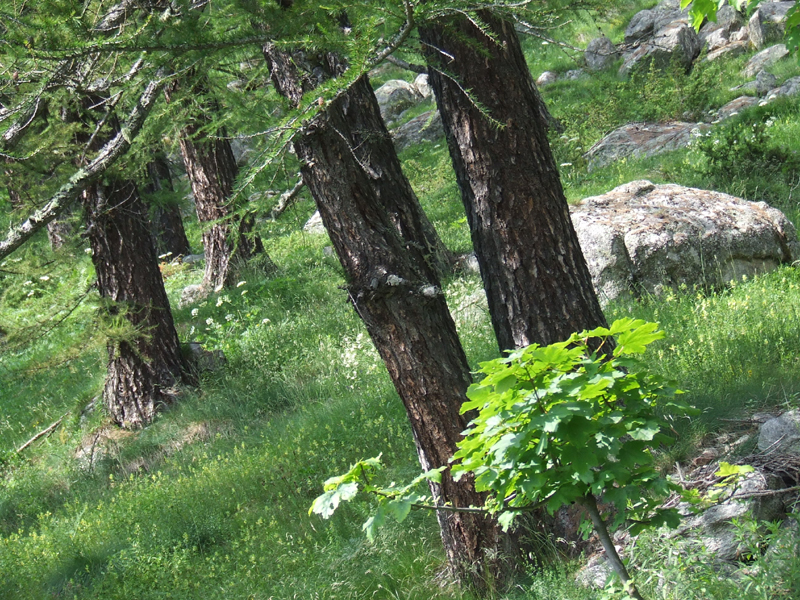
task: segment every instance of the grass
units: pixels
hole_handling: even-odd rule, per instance
[[[359,529],[370,508],[360,502],[344,508],[329,523],[307,516],[308,507],[324,481],[358,459],[382,453],[391,479],[403,480],[419,468],[403,408],[376,353],[340,287],[345,281],[337,259],[326,255],[327,236],[302,233],[301,226],[315,209],[306,195],[278,221],[262,223],[262,235],[279,272],[269,277],[254,269],[241,274],[242,285],[174,313],[180,336],[224,351],[229,361],[147,429],[113,443],[90,467],[74,457],[106,425],[102,407],[89,408],[102,387],[105,341],[96,319],[97,300],[92,291],[78,304],[93,277],[89,259],[80,245],[52,254],[43,236],[0,266],[0,350],[0,599],[182,598],[468,599],[472,596],[442,580],[443,555],[434,517],[415,513],[403,527],[390,525],[372,545]],[[686,73],[645,71],[631,81],[619,81],[613,71],[548,87],[543,93],[553,113],[567,128],[552,141],[561,168],[568,198],[575,200],[639,178],[713,188],[771,202],[797,218],[795,155],[800,148],[800,114],[795,103],[785,102],[750,111],[712,132],[709,143],[651,159],[623,161],[587,174],[581,154],[610,129],[632,120],[697,117],[731,99],[743,58]],[[719,430],[720,418],[800,405],[800,274],[791,266],[717,290],[679,289],[661,296],[609,305],[608,320],[627,315],[659,321],[669,337],[653,346],[650,367],[675,379],[703,413],[695,422],[676,424],[682,441],[662,463],[691,457],[698,440]],[[797,561],[783,567],[762,561],[739,579],[720,578],[700,551],[683,560],[668,540],[642,537],[633,560],[642,575],[642,589],[652,598],[769,598],[796,591]],[[409,149],[400,157],[425,208],[448,246],[459,253],[470,250],[469,232],[443,140]],[[471,365],[498,355],[477,276],[464,275],[446,282],[445,290]],[[503,597],[514,599],[589,599],[599,595],[574,583],[575,563],[532,566]],[[561,49],[530,39],[525,43],[533,71],[574,68]],[[176,307],[181,288],[202,278],[200,267],[163,265],[170,300]],[[599,26],[618,41],[629,16],[653,2],[622,3]],[[712,139],[745,140],[757,123],[773,122],[745,152],[716,153]],[[590,18],[576,19],[565,35],[583,45],[597,28]],[[18,456],[13,449],[65,414],[61,426]],[[775,70],[783,79],[796,73],[796,65],[783,63]],[[192,222],[189,235],[199,240],[199,228]]]

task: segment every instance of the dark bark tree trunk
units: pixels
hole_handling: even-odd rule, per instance
[[[333,245],[348,276],[348,295],[383,359],[408,413],[421,465],[425,470],[448,464],[467,421],[458,413],[471,379],[469,367],[440,287],[437,268],[426,256],[427,246],[418,222],[411,218],[409,229],[396,215],[409,216],[408,205],[417,201],[401,170],[393,145],[386,143],[374,94],[366,77],[362,77],[315,119],[295,145],[305,183],[313,195]],[[500,576],[499,552],[502,536],[496,521],[480,515],[439,511],[437,515],[449,567],[459,579],[483,586],[488,576]],[[459,506],[482,505],[483,499],[469,480],[454,482],[448,474],[431,490],[439,502]],[[280,92],[291,97],[291,88],[300,89],[300,82],[290,69],[283,70],[272,60],[273,81]],[[373,139],[378,131],[380,144]]]
[[[189,381],[185,372],[178,339],[153,244],[146,209],[133,182],[112,180],[105,184],[94,183],[84,192],[82,200],[100,295],[108,301],[107,310],[110,317],[121,316],[135,330],[134,335],[122,335],[120,339],[109,342],[109,365],[104,390],[104,401],[113,420],[125,428],[137,428],[148,424],[159,410],[176,399],[178,383]]]
[[[368,79],[366,75],[354,86],[354,94],[358,88],[363,96],[360,112],[351,112],[348,116],[350,127],[358,138],[357,145],[347,151],[357,155],[374,181],[373,186],[378,199],[390,216],[394,225],[402,237],[420,244],[424,254],[441,276],[452,272],[454,258],[444,244],[422,208],[408,180],[403,173],[390,135],[381,117],[379,106],[371,90]],[[264,48],[264,54],[269,66],[273,83],[294,106],[298,106],[304,93],[314,89],[321,80],[301,70],[296,65],[304,65],[326,78],[340,75],[346,69],[334,54],[327,53],[310,57],[299,50],[291,55],[268,43]],[[373,160],[372,156],[381,157],[392,157],[381,161]],[[365,88],[370,88],[369,96],[365,92]],[[403,190],[396,190],[395,186],[401,186]],[[397,202],[396,198],[403,198],[403,202]]]
[[[546,136],[546,126],[541,110],[541,100],[528,70],[513,26],[482,10],[480,16],[494,37],[490,37],[465,16],[420,26],[419,33],[429,64],[430,82],[437,100],[463,200],[499,346],[504,350],[535,343],[548,344],[566,339],[571,333],[606,324],[570,217],[558,172]]]
[[[184,227],[179,206],[171,202],[157,204],[151,208],[151,221],[156,242],[157,251],[161,255],[169,253],[174,257],[189,255],[191,251]],[[159,154],[147,165],[148,177],[148,183],[144,190],[148,194],[156,194],[160,192],[174,192],[171,172],[168,160],[163,154]]]
[[[207,293],[218,291],[235,283],[236,270],[242,264],[264,250],[260,238],[252,235],[254,221],[252,217],[240,218],[236,216],[232,200],[238,169],[230,143],[222,127],[212,139],[201,131],[211,123],[211,115],[219,113],[219,109],[214,101],[207,101],[203,111],[196,112],[187,126],[181,131],[180,145],[187,174],[193,192],[198,219],[205,227],[202,237],[205,257],[205,270],[202,286]],[[168,102],[178,89],[174,85],[167,93]],[[197,94],[203,94],[201,87],[195,86]]]

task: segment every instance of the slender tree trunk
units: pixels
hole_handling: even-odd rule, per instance
[[[503,350],[535,343],[548,344],[566,339],[571,333],[606,324],[570,216],[558,173],[546,136],[546,125],[541,110],[541,100],[528,70],[513,26],[482,10],[479,16],[490,32],[481,31],[472,21],[462,16],[421,26],[419,32],[429,63],[429,80],[437,100],[463,200],[499,346]]]
[[[362,100],[359,111],[349,111],[348,120],[354,136],[354,145],[347,151],[356,154],[374,182],[373,187],[378,200],[390,216],[395,227],[403,238],[420,244],[424,255],[441,276],[452,272],[454,258],[444,244],[422,208],[408,180],[403,173],[390,135],[381,117],[379,106],[371,90],[368,78],[365,74],[353,87],[354,95],[358,89]],[[328,77],[335,77],[344,72],[345,68],[334,54],[327,53],[310,57],[299,50],[291,55],[268,43],[264,48],[264,55],[269,65],[273,84],[297,107],[304,93],[313,89],[320,81],[297,69],[297,64],[304,64]],[[394,157],[379,161],[373,157]],[[397,190],[395,186],[401,186],[403,190]],[[397,198],[403,198],[403,202],[397,202]]]
[[[133,331],[109,342],[109,365],[104,390],[104,401],[113,420],[125,428],[137,428],[148,424],[159,410],[173,402],[177,395],[177,385],[183,381],[187,382],[178,339],[158,264],[145,207],[133,182],[112,180],[104,184],[92,184],[83,194],[82,200],[86,218],[87,228],[100,294],[108,302],[107,309],[109,317],[122,317]]]
[[[158,253],[163,254],[170,253],[173,257],[184,256],[191,253],[190,247],[184,228],[179,205],[171,203],[160,203],[151,208],[151,220]],[[144,191],[148,194],[156,194],[160,192],[174,192],[169,162],[164,154],[159,154],[147,167],[149,181]]]
[[[427,244],[418,223],[410,219],[409,237],[403,237],[405,222],[398,226],[397,214],[409,215],[405,207],[417,201],[401,171],[393,145],[365,143],[384,131],[373,123],[377,102],[366,77],[361,78],[310,125],[295,145],[305,183],[313,195],[333,245],[348,276],[348,295],[383,359],[407,411],[422,468],[427,469],[447,465],[467,423],[459,410],[471,379],[468,364],[440,287],[437,268],[426,256]],[[487,577],[499,575],[498,551],[502,535],[495,521],[476,514],[440,512],[438,517],[448,563],[454,575],[482,587]],[[482,505],[483,499],[469,480],[454,482],[448,474],[431,489],[438,501],[459,506]],[[281,70],[273,59],[270,63],[276,89],[290,97],[292,87],[300,89],[300,82],[291,70]]]
[[[198,111],[181,133],[180,145],[187,174],[192,188],[198,219],[205,227],[202,237],[205,257],[205,271],[202,285],[206,292],[217,291],[234,284],[237,267],[263,251],[263,246],[259,237],[251,235],[254,223],[253,217],[238,218],[231,200],[238,169],[232,149],[224,128],[220,128],[213,139],[202,132],[212,121],[210,115],[218,114],[219,108],[214,101],[208,101],[203,111]],[[178,87],[174,86],[166,93],[169,101],[175,93]],[[194,91],[199,94],[204,93],[200,86],[195,86]]]

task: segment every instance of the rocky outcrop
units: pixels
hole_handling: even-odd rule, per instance
[[[615,130],[591,147],[585,155],[590,170],[605,166],[619,159],[628,157],[645,158],[684,147],[688,145],[691,139],[692,131],[700,126],[694,123],[675,122],[666,124],[652,123],[634,123],[626,125]]]
[[[411,83],[401,80],[390,80],[374,91],[379,104],[381,115],[386,123],[391,123],[397,119],[401,113],[420,102],[423,98],[415,85]]]
[[[656,8],[638,12],[629,23],[625,33],[625,43],[628,49],[624,54],[620,74],[627,75],[635,67],[641,64],[654,62],[658,67],[664,67],[675,61],[688,69],[702,49],[703,41],[689,24],[688,11],[680,9],[679,2],[674,0],[664,0]]]
[[[584,55],[586,66],[590,71],[600,71],[606,68],[612,64],[619,58],[620,54],[613,43],[606,36],[602,36],[591,41],[587,46]]]
[[[784,36],[786,16],[794,1],[784,1],[782,2],[765,2],[761,4],[751,17],[748,24],[749,39],[752,45],[757,49],[763,48],[765,44],[779,40]]]
[[[789,54],[787,47],[783,44],[777,44],[759,52],[750,59],[743,70],[744,77],[754,77],[760,71],[772,65]]]
[[[800,410],[793,410],[782,414],[778,417],[770,419],[761,426],[758,441],[758,448],[761,452],[783,454],[795,454],[800,455]]]
[[[665,289],[686,285],[715,285],[770,270],[783,263],[789,263],[800,257],[800,248],[794,227],[781,212],[763,203],[750,202],[721,193],[673,185],[658,185],[642,180],[623,185],[602,196],[587,198],[571,208],[572,219],[601,303],[628,295],[659,294]]]
[[[407,148],[425,141],[437,141],[444,137],[444,131],[441,116],[437,110],[431,110],[416,117],[392,131],[392,137],[397,151],[399,152]]]

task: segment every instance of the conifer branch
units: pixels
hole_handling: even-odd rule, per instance
[[[114,162],[128,151],[134,139],[141,129],[164,84],[164,80],[160,78],[149,82],[129,116],[128,120],[123,124],[115,137],[103,146],[97,157],[85,167],[78,170],[50,199],[42,208],[30,216],[22,223],[10,229],[5,240],[0,241],[0,260],[21,246],[37,232],[57,217],[94,181],[106,171]]]

